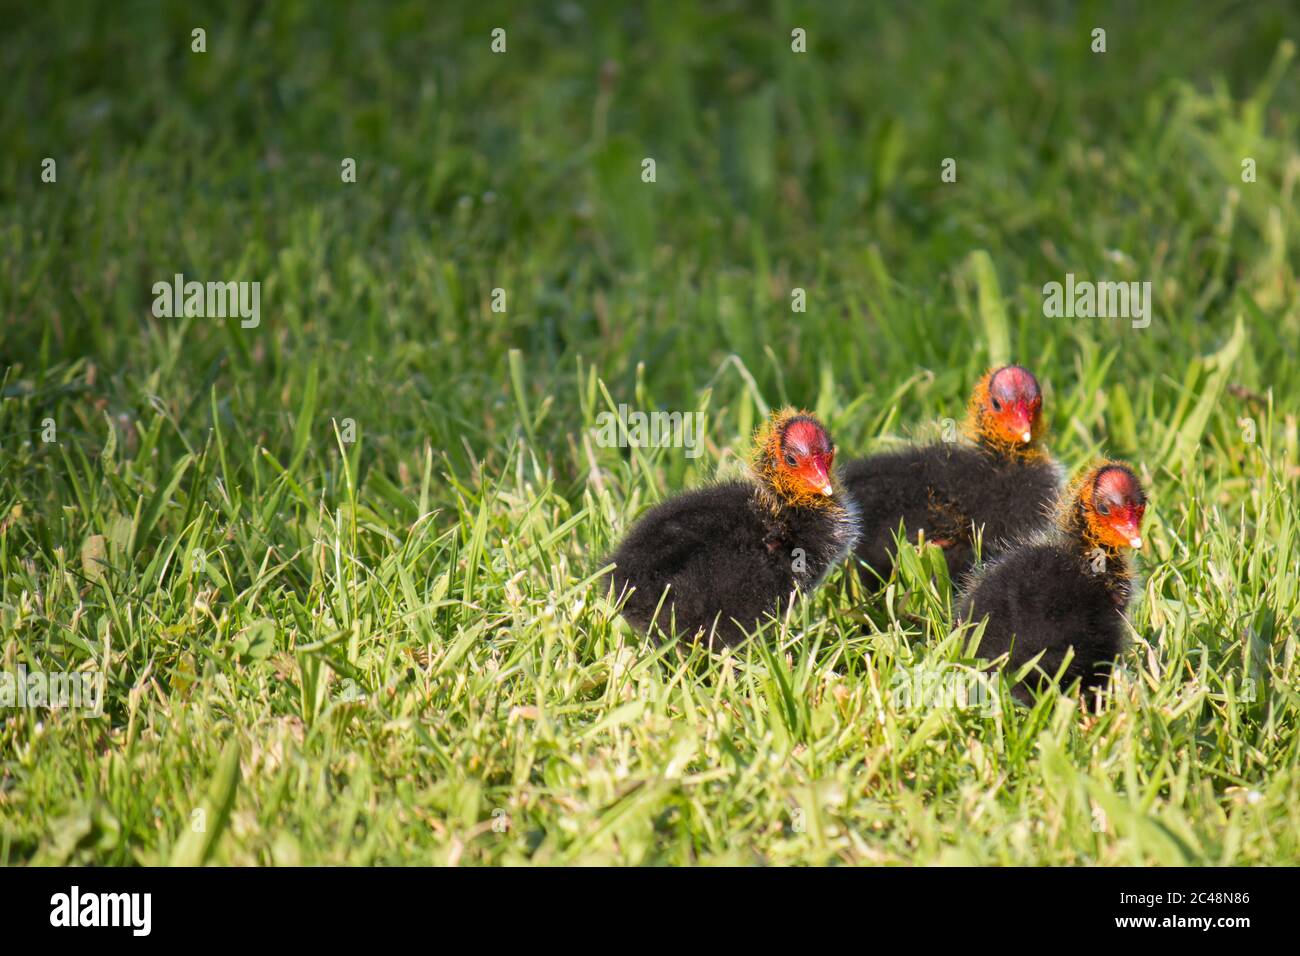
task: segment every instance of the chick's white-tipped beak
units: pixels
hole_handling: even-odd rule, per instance
[[[1143,542],[1141,536],[1135,536],[1129,539],[1129,545],[1134,549],[1141,549]]]
[[[1028,443],[1032,440],[1032,435],[1031,431],[1027,430],[1021,434],[1021,439],[1023,443]]]
[[[822,495],[829,496],[833,495],[833,489],[830,483],[826,483],[821,489]]]

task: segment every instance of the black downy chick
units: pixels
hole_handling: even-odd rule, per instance
[[[1007,668],[1015,670],[1042,652],[1036,668],[1014,692],[1024,702],[1055,677],[1069,651],[1073,656],[1061,679],[1065,689],[1077,680],[1089,692],[1106,688],[1110,671],[1124,645],[1125,614],[1132,597],[1132,569],[1125,549],[1142,547],[1140,532],[1147,496],[1133,472],[1123,463],[1106,461],[1088,469],[1063,497],[1057,526],[1010,551],[977,572],[959,604],[959,622],[977,623],[987,615],[987,623],[978,648],[979,656],[990,660],[1010,651]]]
[[[627,597],[621,613],[642,634],[655,628],[657,637],[674,631],[685,639],[728,645],[740,644],[764,618],[781,614],[793,593],[809,593],[850,552],[858,532],[853,504],[836,488],[833,467],[835,449],[825,428],[809,414],[787,409],[774,413],[757,435],[750,480],[714,484],[673,498],[654,507],[638,521],[609,560],[617,565],[612,575],[615,597]]]
[[[940,442],[872,456],[849,462],[842,471],[845,490],[858,504],[862,531],[855,555],[867,567],[859,569],[868,585],[888,578],[894,561],[894,538],[901,521],[913,541],[920,535],[944,549],[951,581],[959,585],[975,562],[975,528],[981,528],[982,555],[985,560],[998,554],[1006,543],[1048,526],[1062,481],[1061,470],[1043,448],[1042,394],[1038,382],[1028,370],[1013,364],[987,372],[976,385],[968,406],[964,442]]]

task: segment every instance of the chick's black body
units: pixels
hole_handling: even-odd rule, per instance
[[[621,613],[638,631],[647,632],[653,618],[663,633],[675,631],[685,639],[698,639],[717,623],[715,640],[727,645],[739,644],[766,616],[780,613],[794,590],[809,591],[848,553],[857,531],[851,510],[829,501],[814,507],[773,506],[757,485],[749,482],[728,482],[690,492],[660,504],[644,515],[609,559],[617,565],[613,577],[616,598],[630,593]],[[655,612],[667,587],[668,592],[656,619]]]
[[[1030,688],[1040,687],[1059,670],[1069,650],[1073,656],[1061,679],[1063,688],[1079,680],[1084,688],[1104,688],[1124,642],[1124,612],[1130,602],[1131,588],[1125,556],[1109,548],[1085,554],[1083,542],[1057,531],[1040,543],[1022,546],[992,563],[976,578],[960,602],[959,620],[976,623],[987,615],[988,621],[977,653],[990,660],[1010,651],[1007,670],[1015,670],[1041,652],[1045,652],[1037,665],[1039,675],[1026,677],[1026,684],[1016,688],[1016,696],[1027,701]]]
[[[940,443],[872,456],[848,463],[841,472],[845,491],[858,505],[862,532],[856,550],[857,557],[882,579],[888,578],[894,559],[894,535],[901,521],[911,539],[924,529],[926,539],[943,545],[952,581],[960,582],[969,572],[975,560],[974,527],[982,527],[982,554],[985,559],[998,554],[1008,542],[1046,527],[1062,481],[1058,467],[1047,455],[1027,457],[1006,455],[980,445]],[[863,576],[874,584],[870,573]]]

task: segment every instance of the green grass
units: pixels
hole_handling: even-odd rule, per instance
[[[21,863],[750,863],[1281,864],[1300,859],[1300,751],[1297,214],[1298,13],[1290,3],[1122,4],[654,4],[635,14],[576,4],[439,11],[415,1],[350,12],[317,3],[110,5],[56,1],[8,18],[0,46],[0,275],[5,365],[0,413],[0,664],[106,673],[104,717],[26,708],[0,711],[0,862]],[[1072,469],[1102,451],[1132,460],[1152,492],[1133,640],[1111,703],[1095,717],[1064,696],[1029,709],[914,705],[895,690],[920,674],[972,672],[931,555],[910,554],[887,592],[871,603],[844,572],[746,651],[721,658],[647,648],[608,604],[598,561],[647,504],[736,467],[764,407],[792,401],[822,414],[845,453],[890,446],[959,413],[975,376],[1004,350],[1044,380],[1055,454]],[[615,404],[708,412],[706,454],[596,447],[595,415]],[[1044,319],[1041,287],[1066,276],[1153,282],[1155,322]],[[152,317],[152,283],[187,278],[262,281],[262,324]],[[808,30],[809,54],[790,53],[791,27]],[[207,28],[207,54],[188,52],[192,27]],[[489,53],[493,27],[508,28],[508,53]],[[342,158],[357,159],[358,183],[340,183]],[[1109,30],[1105,55],[1088,49],[1097,25]],[[940,182],[943,158],[958,159],[958,182]],[[39,180],[44,157],[57,158],[57,184]],[[808,290],[807,313],[790,312],[794,286]],[[1241,182],[1242,157],[1256,159],[1258,182]],[[640,181],[645,156],[657,159],[657,183]],[[507,290],[507,312],[491,311],[491,289]]]

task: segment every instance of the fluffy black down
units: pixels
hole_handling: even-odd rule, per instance
[[[628,594],[622,614],[638,631],[647,632],[666,587],[669,591],[655,621],[657,631],[675,632],[686,639],[699,640],[717,623],[714,641],[729,645],[739,644],[767,615],[780,614],[793,591],[808,592],[817,586],[828,571],[847,556],[857,532],[852,513],[840,508],[784,508],[775,517],[759,497],[757,486],[747,482],[720,483],[661,502],[641,518],[607,561],[617,564],[613,577],[616,598]],[[802,561],[796,561],[795,549],[803,549]]]
[[[998,555],[1011,542],[1048,527],[1061,483],[1060,469],[1049,459],[1008,459],[978,446],[950,443],[938,443],[869,457],[847,463],[841,473],[846,494],[857,502],[861,532],[855,555],[878,577],[887,580],[894,561],[894,534],[902,521],[911,540],[923,529],[928,540],[944,540],[950,579],[959,584],[969,572],[975,560],[973,527],[982,527],[982,554],[985,559]],[[864,572],[864,581],[875,584],[875,576]]]
[[[976,622],[987,615],[988,621],[978,651],[980,658],[992,659],[1010,651],[1008,669],[1017,669],[1043,650],[1037,679],[1030,675],[1015,693],[1022,700],[1056,674],[1069,649],[1074,655],[1062,678],[1063,688],[1078,680],[1088,689],[1102,689],[1107,685],[1111,668],[1124,646],[1124,614],[1130,599],[1131,585],[1125,573],[1125,557],[1112,552],[1106,555],[1105,570],[1097,571],[1087,558],[1078,554],[1077,543],[1063,536],[1058,540],[1022,546],[983,568],[959,603],[959,621]]]

